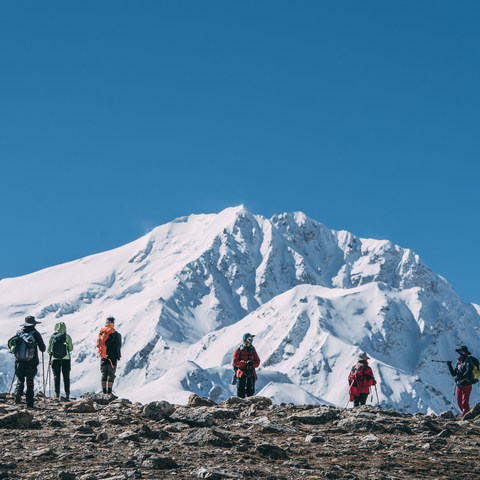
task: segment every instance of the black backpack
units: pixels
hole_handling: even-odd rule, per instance
[[[59,359],[63,359],[67,354],[66,333],[62,332],[57,332],[52,335],[51,353],[53,357]]]
[[[117,336],[116,332],[111,333],[105,341],[105,342],[107,357],[114,360],[114,361],[118,360],[117,357]]]

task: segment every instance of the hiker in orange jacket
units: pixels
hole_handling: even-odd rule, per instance
[[[361,353],[356,364],[351,369],[348,379],[349,385],[350,401],[353,401],[355,406],[365,405],[367,399],[370,392],[370,387],[376,384],[372,369],[368,364],[369,356],[365,353]]]
[[[105,327],[101,329],[98,336],[97,345],[101,359],[100,369],[101,371],[101,383],[103,394],[112,394],[112,389],[115,378],[116,369],[118,360],[121,358],[121,350],[122,338],[119,332],[115,331],[114,325],[115,321],[115,317],[108,317],[106,321]]]

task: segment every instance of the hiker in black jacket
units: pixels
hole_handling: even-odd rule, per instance
[[[457,402],[460,409],[464,415],[470,411],[469,399],[472,389],[472,385],[477,382],[473,377],[473,372],[474,366],[471,354],[466,346],[464,345],[456,349],[456,351],[459,355],[458,360],[455,367],[452,367],[452,361],[447,362],[451,375],[455,377],[455,381],[457,388]]]
[[[18,347],[15,352],[15,373],[17,377],[17,381],[14,393],[15,395],[15,403],[20,403],[24,392],[25,380],[26,380],[26,395],[27,408],[33,408],[34,404],[34,377],[36,376],[39,363],[38,348],[42,353],[47,349],[40,333],[36,330],[35,326],[41,322],[36,321],[33,316],[27,316],[24,323],[21,325],[22,329],[18,331],[16,337],[18,337],[17,343]]]

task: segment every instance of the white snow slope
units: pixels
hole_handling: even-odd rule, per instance
[[[72,394],[99,390],[99,360],[95,349],[97,334],[107,316],[114,315],[123,338],[122,358],[117,369],[116,394],[143,402],[162,399],[184,404],[192,392],[220,401],[233,394],[231,360],[244,332],[256,333],[255,344],[262,362],[256,390],[276,402],[323,403],[345,406],[348,398],[347,375],[360,350],[368,353],[378,380],[378,396],[382,406],[405,411],[438,412],[449,408],[454,384],[444,364],[434,363],[433,359],[455,360],[455,347],[464,342],[475,351],[480,339],[480,311],[477,305],[465,304],[446,281],[428,268],[413,252],[386,241],[362,239],[344,231],[333,231],[300,213],[284,214],[269,219],[252,214],[241,205],[216,214],[181,217],[120,248],[20,277],[0,280],[0,390],[8,390],[13,373],[13,358],[6,349],[7,339],[14,334],[26,315],[34,315],[43,322],[38,328],[47,342],[57,321],[64,321],[74,342],[72,377]],[[480,397],[475,386],[472,402]]]

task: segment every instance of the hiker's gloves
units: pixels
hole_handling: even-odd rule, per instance
[[[247,367],[251,367],[253,364],[252,360],[248,360],[246,363]]]

